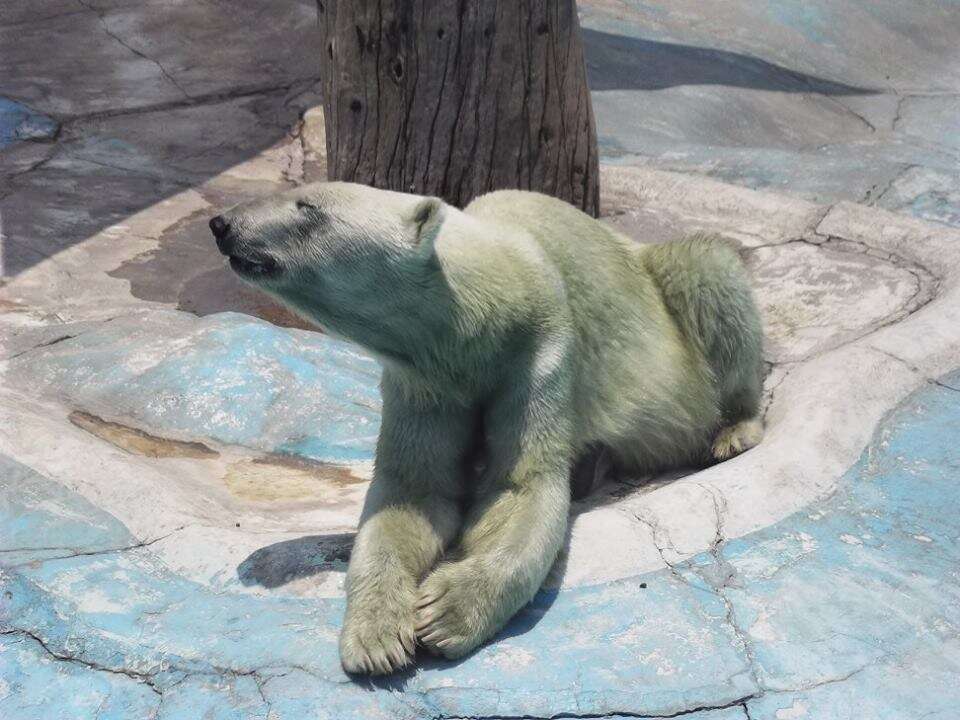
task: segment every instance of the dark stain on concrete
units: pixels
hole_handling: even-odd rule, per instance
[[[272,454],[267,456],[254,459],[253,463],[259,465],[275,466],[311,472],[326,481],[342,487],[369,482],[369,479],[355,475],[348,466],[308,460],[297,456],[282,454]]]
[[[215,246],[207,224],[212,211],[204,209],[187,216],[167,229],[159,236],[157,248],[131,258],[107,274],[112,277],[127,280],[130,284],[130,293],[139,299],[175,305],[177,309],[203,316],[226,311],[234,311],[261,318],[279,326],[320,331],[262,293],[244,284],[229,268]]]
[[[68,418],[72,424],[107,442],[124,451],[137,455],[154,458],[184,458],[209,459],[220,457],[218,452],[199,442],[188,442],[158,437],[137,429],[118,423],[107,421],[95,415],[83,411],[75,410],[69,414]]]
[[[247,501],[265,503],[309,503],[318,501],[327,504],[339,504],[343,502],[350,487],[368,482],[365,478],[354,475],[348,467],[334,464],[309,461],[292,456],[275,454],[252,459],[245,459],[231,464],[223,478],[226,488],[236,497]]]

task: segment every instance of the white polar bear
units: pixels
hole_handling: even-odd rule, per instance
[[[720,240],[698,237],[662,245],[638,246],[564,202],[531,192],[499,191],[480,197],[461,212],[439,200],[341,183],[310,185],[239,206],[210,221],[218,246],[238,274],[330,332],[358,343],[383,361],[383,416],[375,469],[347,574],[347,608],[340,644],[342,664],[349,672],[388,673],[411,662],[417,642],[448,658],[462,657],[498,631],[536,593],[561,547],[567,523],[571,474],[583,473],[583,458],[600,454],[626,473],[725,458],[758,443],[763,429],[757,414],[762,374],[760,323],[745,271],[735,250]]]

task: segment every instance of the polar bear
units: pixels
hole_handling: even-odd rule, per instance
[[[699,236],[663,245],[638,245],[562,201],[527,191],[497,191],[478,198],[462,211],[434,198],[384,191],[349,183],[320,183],[240,205],[209,221],[218,246],[240,277],[278,299],[323,330],[359,344],[382,361],[383,415],[374,468],[347,574],[347,605],[340,642],[341,665],[350,673],[386,674],[411,663],[417,643],[450,659],[463,656],[494,635],[537,592],[564,541],[572,475],[597,449],[625,474],[730,457],[758,443],[763,430],[758,411],[762,380],[761,325],[744,268],[735,249],[720,240]]]

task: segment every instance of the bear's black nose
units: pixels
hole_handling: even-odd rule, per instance
[[[215,216],[209,222],[209,226],[215,238],[219,250],[226,255],[230,255],[234,244],[233,239],[229,236],[230,224],[221,216]]]
[[[221,216],[219,215],[212,218],[209,222],[209,226],[214,236],[218,238],[227,232],[229,228],[229,223]]]

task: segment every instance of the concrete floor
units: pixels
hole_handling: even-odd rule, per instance
[[[353,681],[340,670],[335,644],[343,607],[343,573],[370,470],[379,421],[378,366],[355,349],[324,337],[236,281],[212,245],[205,222],[219,207],[324,177],[313,2],[56,2],[46,0],[0,7],[0,504],[0,718],[368,718],[689,716],[698,720],[957,718],[960,659],[957,493],[960,369],[960,251],[957,124],[959,6],[945,2],[844,4],[732,2],[706,12],[702,3],[585,2],[581,9],[602,149],[605,220],[643,243],[703,229],[734,237],[746,246],[767,331],[766,440],[744,456],[697,473],[625,480],[576,505],[567,547],[541,593],[493,642],[458,664],[422,658],[415,670],[387,681]]]

